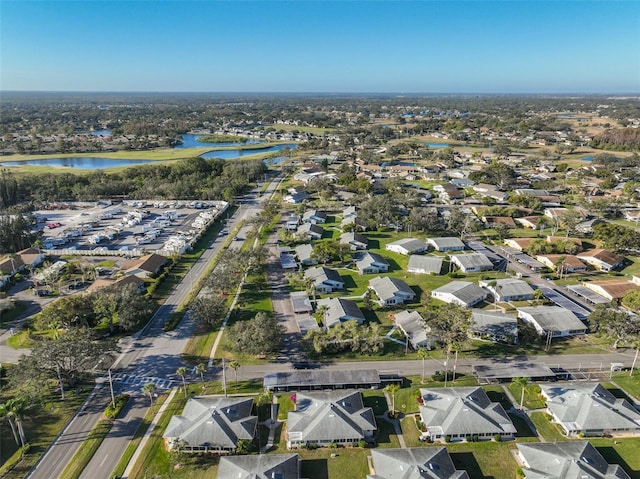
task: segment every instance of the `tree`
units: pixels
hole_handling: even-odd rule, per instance
[[[234,382],[237,386],[237,371],[240,367],[241,366],[239,362],[236,360],[234,360],[229,363],[229,367],[234,370]]]
[[[196,374],[199,374],[201,378],[201,382],[204,389],[204,373],[206,372],[207,368],[207,367],[205,363],[200,363],[196,365],[195,370]]]
[[[391,383],[393,384],[388,384],[383,390],[392,395],[392,401],[391,414],[395,416],[395,395],[401,387],[397,384]]]
[[[424,324],[430,329],[430,333],[437,337],[439,342],[443,344],[445,351],[449,354],[456,348],[463,343],[469,338],[469,332],[471,325],[471,311],[461,306],[452,303],[448,303],[441,306],[431,305],[426,309],[424,317]]]
[[[311,255],[311,257],[321,263],[325,264],[332,260],[337,255],[338,249],[338,241],[322,241],[314,244]]]
[[[220,295],[214,294],[197,297],[191,304],[191,316],[197,321],[205,323],[218,328],[223,322],[228,309],[226,299]]]
[[[640,291],[636,290],[633,290],[626,293],[622,300],[622,304],[626,307],[636,312],[640,312]]]
[[[509,226],[504,223],[498,223],[494,225],[494,230],[498,239],[502,243],[505,239],[509,237],[510,231],[510,230]]]
[[[598,334],[605,336],[614,340],[613,348],[617,349],[620,342],[632,342],[636,340],[640,337],[640,320],[631,316],[627,313],[616,309],[607,305],[598,304],[589,316],[589,321],[593,330]]]
[[[149,397],[150,401],[150,406],[153,405],[153,398],[156,391],[156,387],[154,383],[150,382],[145,384],[142,388],[142,392]]]
[[[423,348],[419,348],[417,352],[417,357],[422,360],[422,367],[421,384],[425,383],[425,365],[426,360],[429,356],[429,351]]]
[[[284,328],[273,315],[269,315],[263,312],[258,312],[254,318],[248,320],[236,322],[229,330],[227,339],[231,349],[235,352],[253,355],[262,356],[275,352],[279,349]]]
[[[520,407],[521,411],[523,409],[524,395],[526,387],[529,381],[529,377],[519,377],[513,379],[513,383],[521,387],[521,394]]]
[[[186,385],[185,377],[187,373],[187,368],[183,366],[182,366],[178,368],[177,367],[176,374],[181,377],[183,385],[185,396],[187,396],[187,392]]]
[[[26,444],[26,439],[23,426],[23,420],[25,415],[33,408],[34,404],[27,397],[15,397],[0,405],[0,417],[8,422],[12,431],[16,444],[20,447],[24,447]]]

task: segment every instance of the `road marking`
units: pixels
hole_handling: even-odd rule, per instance
[[[106,454],[103,460],[100,464],[100,466],[101,468],[104,464],[109,455],[110,454]]]

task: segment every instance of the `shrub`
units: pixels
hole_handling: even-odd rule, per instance
[[[475,434],[471,436],[470,441],[471,442],[478,442],[479,438],[480,437],[476,434]]]
[[[367,441],[361,440],[358,443],[358,447],[363,449],[366,448],[367,443],[365,442]]]
[[[493,436],[493,440],[496,442],[501,442],[501,438],[500,434],[496,434]]]
[[[445,437],[445,441],[446,443],[450,443],[451,441],[451,437],[450,435],[446,435]]]
[[[130,396],[127,394],[120,394],[115,399],[115,408],[112,402],[107,407],[104,412],[104,416],[109,419],[113,419],[117,417],[126,404]]]

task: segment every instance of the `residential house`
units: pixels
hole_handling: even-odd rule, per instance
[[[427,238],[427,243],[434,247],[438,251],[442,252],[461,251],[465,249],[465,245],[459,238],[453,237],[435,237],[433,238]]]
[[[553,236],[547,236],[546,241],[551,244],[555,244],[559,242],[571,242],[575,244],[582,250],[582,240],[578,238],[573,237]]]
[[[607,389],[598,383],[588,382],[568,382],[561,385],[553,384],[540,384],[541,394],[546,400],[547,411],[567,436],[575,436],[581,434],[588,436],[600,436],[604,434],[619,435],[640,435],[640,413],[628,400],[617,398]]]
[[[363,235],[358,233],[352,232],[343,233],[340,237],[340,244],[348,244],[352,250],[362,250],[367,249],[368,245],[368,239]]]
[[[305,266],[309,266],[318,264],[318,261],[312,256],[313,250],[313,245],[306,243],[297,246],[294,250],[299,262]]]
[[[422,434],[433,441],[443,441],[447,439],[451,441],[472,440],[490,440],[496,435],[506,439],[512,439],[516,433],[516,429],[500,402],[491,402],[484,390],[480,387],[446,387],[448,388],[420,389],[422,404],[419,408],[422,423],[428,430]]]
[[[615,279],[611,280],[582,282],[582,286],[594,292],[610,301],[621,299],[630,291],[635,290],[640,290],[640,285],[633,282],[622,279]]]
[[[296,231],[301,221],[300,216],[296,215],[291,215],[287,220],[285,224],[285,229],[288,231]]]
[[[334,444],[343,446],[356,445],[361,441],[372,441],[377,427],[373,410],[369,407],[364,407],[361,393],[357,391],[334,390],[319,392],[297,392],[295,398],[295,410],[288,412],[287,427],[287,445],[288,449],[310,446],[327,446]]]
[[[341,298],[325,298],[317,301],[317,309],[324,307],[326,308],[323,317],[324,328],[329,328],[341,323],[352,320],[357,322],[360,326],[365,321],[365,317],[354,301]]]
[[[637,222],[640,222],[640,210],[625,210],[624,209],[623,214],[626,220]]]
[[[21,270],[24,269],[25,265],[22,259],[18,256],[9,256],[0,261],[0,276],[12,276]]]
[[[501,302],[517,301],[530,300],[534,298],[534,290],[526,281],[508,278],[491,281],[480,281],[479,285],[489,290],[494,297],[496,301]]]
[[[324,233],[324,229],[316,224],[308,223],[302,223],[298,228],[296,232],[296,236],[303,238],[307,240],[317,240],[321,239]]]
[[[311,281],[317,291],[323,293],[330,293],[334,291],[344,289],[345,285],[344,281],[337,271],[321,266],[313,267],[306,270],[304,276]]]
[[[604,222],[601,218],[594,218],[579,223],[575,226],[575,230],[581,233],[585,234],[589,234],[593,233],[593,227]]]
[[[402,331],[409,342],[415,350],[422,348],[431,349],[434,341],[433,337],[429,334],[430,328],[424,322],[424,320],[417,311],[412,311],[404,310],[404,311],[394,314],[395,325]]]
[[[386,244],[385,249],[391,251],[401,254],[406,255],[422,253],[428,250],[428,245],[422,241],[418,239],[414,238],[402,238],[402,239],[392,242]]]
[[[464,281],[453,281],[431,291],[431,296],[447,303],[452,303],[469,308],[485,300],[488,294],[487,291],[473,283]]]
[[[472,324],[470,330],[472,337],[480,339],[511,344],[516,344],[518,340],[517,317],[496,311],[491,311],[472,309]]]
[[[365,479],[470,479],[466,471],[456,470],[452,460],[446,448],[442,446],[440,447],[388,449],[371,449],[371,458],[372,474],[367,475]]]
[[[16,253],[20,258],[26,267],[31,270],[36,267],[40,265],[45,260],[46,256],[40,249],[34,248],[27,248]]]
[[[85,293],[90,293],[98,290],[104,288],[112,286],[120,286],[133,285],[139,293],[143,293],[146,289],[144,280],[136,276],[132,275],[125,275],[116,280],[109,279],[105,279],[101,278],[94,281],[85,291]]]
[[[540,335],[559,337],[582,334],[586,333],[588,328],[584,323],[577,318],[573,312],[558,306],[538,306],[536,307],[526,307],[518,308],[518,317],[534,326]]]
[[[236,452],[239,440],[252,441],[255,435],[258,420],[257,416],[252,416],[253,398],[231,397],[217,397],[206,396],[189,398],[181,415],[173,415],[163,435],[167,449],[173,449],[179,440],[181,449],[186,452],[205,452],[223,454]]]
[[[307,315],[313,311],[313,309],[307,293],[306,291],[294,291],[289,294],[290,299],[294,314],[300,314]]]
[[[303,223],[322,224],[326,223],[327,219],[327,214],[321,211],[317,210],[308,210],[303,214],[302,219]]]
[[[486,271],[491,271],[494,267],[493,263],[483,253],[471,253],[467,254],[450,255],[451,262],[457,266],[462,272],[467,273]]]
[[[299,204],[306,200],[310,199],[310,195],[304,192],[296,192],[285,196],[284,201],[290,204]]]
[[[219,463],[216,477],[219,479],[300,479],[301,463],[297,454],[262,454],[258,455],[249,455],[227,456],[221,458]]]
[[[442,268],[443,258],[439,256],[431,256],[411,255],[409,259],[407,271],[411,273],[420,274],[432,274],[440,275]]]
[[[526,217],[514,218],[515,222],[519,223],[522,227],[530,229],[535,229],[533,230],[541,229],[545,225],[541,221],[542,216],[524,216]]]
[[[415,297],[415,292],[403,281],[399,279],[388,277],[377,277],[369,281],[369,288],[373,290],[379,299],[378,303],[382,306],[387,306],[403,304],[408,301],[412,301]]]
[[[389,271],[389,264],[382,256],[366,251],[358,253],[354,259],[356,267],[357,267],[361,274],[376,274]]]
[[[124,264],[124,267],[126,274],[134,275],[140,278],[145,279],[155,275],[159,274],[166,263],[167,257],[153,253],[152,253],[133,260],[129,261]]]
[[[577,257],[581,260],[593,266],[600,271],[608,271],[613,270],[623,265],[625,260],[623,256],[617,254],[603,249],[592,249],[578,254]]]
[[[517,444],[518,451],[516,457],[522,471],[524,479],[580,479],[584,478],[591,479],[631,479],[621,466],[616,464],[612,465],[607,462],[593,445],[587,441],[562,441],[550,443],[523,443]]]
[[[527,249],[530,243],[537,240],[537,238],[508,238],[504,240],[504,244],[509,247],[515,249],[519,251],[523,251]]]
[[[500,224],[505,225],[509,228],[515,228],[516,226],[514,219],[510,217],[502,216],[482,216],[482,220],[484,223],[486,228],[493,228]]]
[[[587,267],[576,255],[549,254],[547,255],[540,255],[536,256],[536,259],[552,270],[557,270],[560,266],[563,273],[578,273],[587,271]]]

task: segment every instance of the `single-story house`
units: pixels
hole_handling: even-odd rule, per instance
[[[298,204],[310,198],[310,195],[304,192],[297,192],[285,196],[284,201],[290,204]]]
[[[104,288],[114,286],[134,285],[138,292],[143,293],[146,289],[144,280],[136,276],[132,275],[124,275],[116,280],[99,278],[92,283],[85,291],[85,293],[90,293],[98,290]]]
[[[552,270],[556,270],[561,265],[564,273],[569,273],[584,272],[587,270],[587,266],[575,255],[548,254],[546,255],[540,255],[536,256],[536,259]]]
[[[434,341],[434,338],[429,334],[430,328],[426,326],[422,317],[417,311],[409,311],[405,310],[395,314],[394,318],[396,326],[401,329],[414,349],[416,350],[420,348],[431,349]]]
[[[547,236],[546,237],[546,241],[551,244],[556,244],[559,242],[571,242],[578,246],[582,251],[582,240],[579,238],[574,237],[570,237],[556,236],[549,235]]]
[[[19,256],[9,256],[0,261],[0,276],[4,275],[8,276],[12,276],[21,270],[25,268],[25,264]]]
[[[526,322],[532,324],[541,335],[546,335],[550,334],[554,337],[559,337],[582,334],[586,333],[588,328],[584,323],[577,318],[573,312],[558,306],[538,306],[534,307],[526,307],[518,308],[518,317]]]
[[[470,330],[472,336],[481,339],[512,344],[516,344],[518,340],[517,317],[495,311],[489,311],[472,309],[472,322]]]
[[[221,458],[219,464],[216,477],[222,479],[300,479],[301,463],[297,454],[262,454],[258,455],[249,455],[227,456]]]
[[[431,296],[447,303],[454,303],[468,308],[485,300],[488,294],[486,290],[473,283],[464,281],[452,281],[432,291]]]
[[[526,217],[514,218],[515,222],[519,223],[522,227],[535,230],[540,229],[545,225],[541,223],[540,216],[524,216]]]
[[[378,389],[382,386],[382,382],[379,372],[375,369],[361,369],[357,370],[347,369],[313,369],[311,370],[290,370],[265,374],[263,381],[264,389],[270,391],[300,391],[304,390],[351,389]]]
[[[324,229],[316,224],[308,223],[303,223],[297,228],[296,235],[297,236],[304,238],[308,240],[317,240],[321,239],[324,233]]]
[[[405,238],[392,242],[386,244],[385,249],[391,251],[401,254],[406,255],[421,253],[427,251],[428,245],[422,241],[416,238]]]
[[[464,273],[469,273],[493,270],[494,266],[490,259],[485,255],[481,253],[469,253],[467,254],[459,254],[450,256],[451,261]]]
[[[528,248],[529,244],[538,238],[508,238],[504,240],[504,244],[509,247],[513,248],[519,251],[522,251]]]
[[[309,210],[304,213],[301,220],[305,223],[322,224],[326,223],[327,219],[327,214],[321,211],[313,209],[315,210]]]
[[[514,219],[510,217],[498,216],[482,216],[482,220],[487,228],[492,228],[499,224],[505,225],[509,228],[515,228],[516,226]]]
[[[40,265],[45,260],[46,256],[42,251],[36,248],[27,248],[16,253],[20,258],[26,267],[32,269]]]
[[[439,447],[384,449],[371,449],[371,457],[372,473],[366,476],[366,479],[469,479],[467,472],[462,470],[456,470],[450,455],[444,446]]]
[[[546,400],[547,411],[552,417],[554,422],[559,424],[567,436],[575,436],[580,433],[586,436],[600,436],[604,434],[619,435],[640,435],[640,413],[628,400],[617,398],[599,383],[587,382],[571,382],[559,384],[540,384],[541,394]]]
[[[305,266],[310,266],[318,264],[318,261],[312,256],[313,250],[313,245],[306,243],[296,246],[294,249],[296,255],[300,263]]]
[[[465,249],[465,244],[459,238],[453,237],[436,237],[432,238],[427,238],[427,243],[434,247],[438,251],[442,252],[457,251],[461,251]]]
[[[367,249],[368,245],[368,239],[363,235],[358,233],[352,232],[343,233],[340,237],[340,244],[349,244],[352,250],[360,250]]]
[[[357,254],[355,258],[355,264],[361,274],[375,274],[389,271],[389,264],[382,256],[366,251]]]
[[[291,215],[287,220],[285,224],[285,229],[288,231],[296,231],[301,221],[300,222],[300,217],[297,215]]]
[[[342,212],[342,214],[343,218],[354,217],[356,216],[356,207],[354,206],[348,206],[350,207],[346,207]]]
[[[582,286],[596,293],[610,301],[617,299],[622,299],[629,291],[636,290],[640,290],[640,285],[623,279],[612,279],[614,280],[595,281],[583,282]]]
[[[443,258],[439,256],[410,255],[407,270],[408,272],[418,274],[428,274],[433,273],[439,275],[442,269]]]
[[[336,290],[344,289],[345,285],[344,281],[337,271],[322,266],[318,266],[307,269],[304,274],[305,278],[310,279],[317,291],[324,293],[330,293]]]
[[[325,328],[329,328],[340,323],[353,320],[357,322],[360,326],[365,321],[365,317],[354,301],[341,298],[327,298],[316,301],[318,310],[324,306],[326,309],[323,316],[323,321]]]
[[[491,402],[484,390],[480,387],[446,387],[448,388],[420,389],[422,404],[419,408],[422,422],[428,431],[422,434],[434,441],[459,441],[467,439],[489,440],[497,435],[505,439],[512,439],[516,433],[516,429],[500,402]]]
[[[575,230],[579,232],[584,234],[588,234],[593,233],[593,227],[604,222],[604,220],[600,218],[592,218],[594,219],[587,220],[579,223],[575,226]]]
[[[206,396],[189,398],[181,415],[173,415],[163,435],[167,449],[174,449],[176,441],[180,441],[182,450],[186,452],[206,452],[224,454],[235,452],[239,441],[244,440],[252,441],[255,435],[258,420],[257,416],[252,416],[253,398],[231,397],[217,397]]]
[[[373,290],[379,299],[378,303],[382,306],[396,305],[403,304],[408,301],[412,301],[415,297],[415,292],[409,287],[407,283],[399,279],[388,277],[377,277],[369,281],[369,288]]]
[[[480,281],[479,285],[489,290],[496,300],[496,301],[503,302],[529,300],[534,299],[534,290],[526,281],[509,278],[495,280],[495,286],[493,281]]]
[[[163,268],[167,260],[168,259],[164,256],[152,253],[133,260],[129,261],[124,264],[124,267],[126,274],[134,275],[139,277],[145,279],[153,275],[157,275]]]
[[[600,271],[609,271],[617,268],[623,265],[625,260],[623,256],[617,254],[603,249],[593,249],[578,254],[577,257],[581,260],[593,266]]]
[[[297,392],[295,396],[295,410],[288,412],[287,427],[287,445],[289,449],[309,446],[327,446],[334,443],[338,445],[357,445],[361,440],[369,441],[373,439],[377,427],[373,410],[369,407],[364,407],[361,393],[357,391],[336,390],[319,392]]]
[[[630,479],[630,477],[619,464],[609,465],[595,447],[587,441],[562,441],[550,443],[523,443],[517,444],[518,451],[516,457],[525,479],[564,479],[573,478],[578,479],[582,478],[615,479]]]

